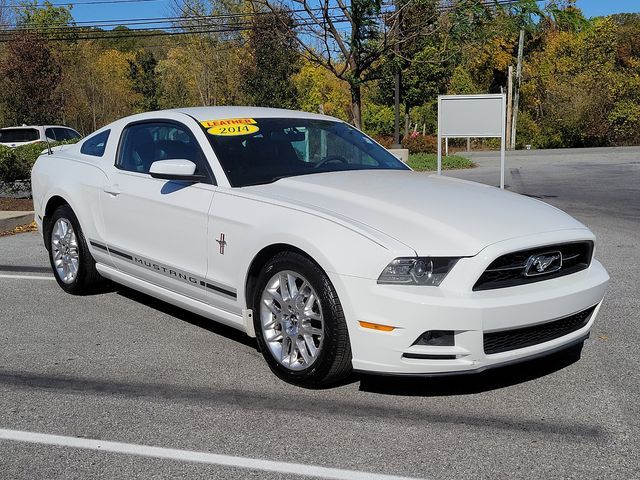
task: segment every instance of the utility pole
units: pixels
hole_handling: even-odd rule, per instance
[[[400,88],[401,80],[399,70],[395,74],[394,99],[394,141],[392,147],[397,149],[402,148],[400,142]]]
[[[512,112],[513,90],[513,66],[510,65],[508,68],[508,84],[507,88],[508,92],[507,97],[507,109],[506,128],[507,136],[506,141],[507,145],[506,146],[507,150],[512,150],[511,135]]]
[[[513,114],[511,128],[511,137],[510,144],[512,149],[515,149],[516,141],[517,121],[519,105],[519,100],[522,71],[523,52],[524,46],[524,29],[521,29],[520,33],[518,51],[518,56],[516,72],[516,80],[513,110]]]
[[[399,65],[396,65],[396,69],[394,81],[394,139],[392,148],[397,149],[402,148],[400,141],[400,99],[401,77],[401,71]],[[395,44],[394,49],[396,62],[400,62],[400,48],[399,44],[400,40],[400,18],[399,7],[396,2],[396,15],[397,15],[395,27]]]

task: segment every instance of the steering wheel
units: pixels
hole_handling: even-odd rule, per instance
[[[322,160],[316,164],[314,168],[318,169],[328,163],[333,162],[338,162],[346,164],[350,163],[345,159],[345,158],[339,155],[329,155]]]

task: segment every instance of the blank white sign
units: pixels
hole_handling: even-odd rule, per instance
[[[505,95],[501,94],[493,95],[471,95],[439,96],[439,136],[444,137],[502,137],[503,131]]]

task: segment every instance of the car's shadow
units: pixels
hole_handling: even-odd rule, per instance
[[[174,317],[215,334],[257,349],[257,341],[239,330],[233,328],[206,318],[145,294],[124,286],[112,283],[109,288],[117,294],[158,311]]]
[[[360,391],[389,395],[410,396],[445,396],[474,394],[499,389],[537,379],[563,369],[579,360],[582,345],[543,358],[473,374],[430,377],[411,376],[403,377],[376,375],[356,373],[328,388],[336,388],[359,382]],[[188,311],[127,287],[111,283],[107,289],[133,301],[143,304],[158,311],[172,316],[215,334],[253,348],[258,349],[257,341],[240,331]]]
[[[582,344],[545,357],[508,366],[491,369],[480,373],[429,377],[400,377],[367,375],[361,374],[360,389],[364,391],[390,395],[415,396],[443,396],[475,394],[503,388],[534,380],[561,370],[578,361],[581,354]]]

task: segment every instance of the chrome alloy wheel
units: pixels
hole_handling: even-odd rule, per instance
[[[324,322],[319,297],[306,279],[296,272],[290,271],[281,271],[270,278],[262,293],[260,304],[260,322],[264,339],[276,361],[286,368],[292,370],[302,370],[308,368],[318,357],[322,347],[324,334]]]
[[[66,284],[72,284],[77,277],[79,264],[79,252],[76,234],[70,221],[65,218],[59,218],[55,223],[51,235],[51,246],[54,265],[60,280]]]

